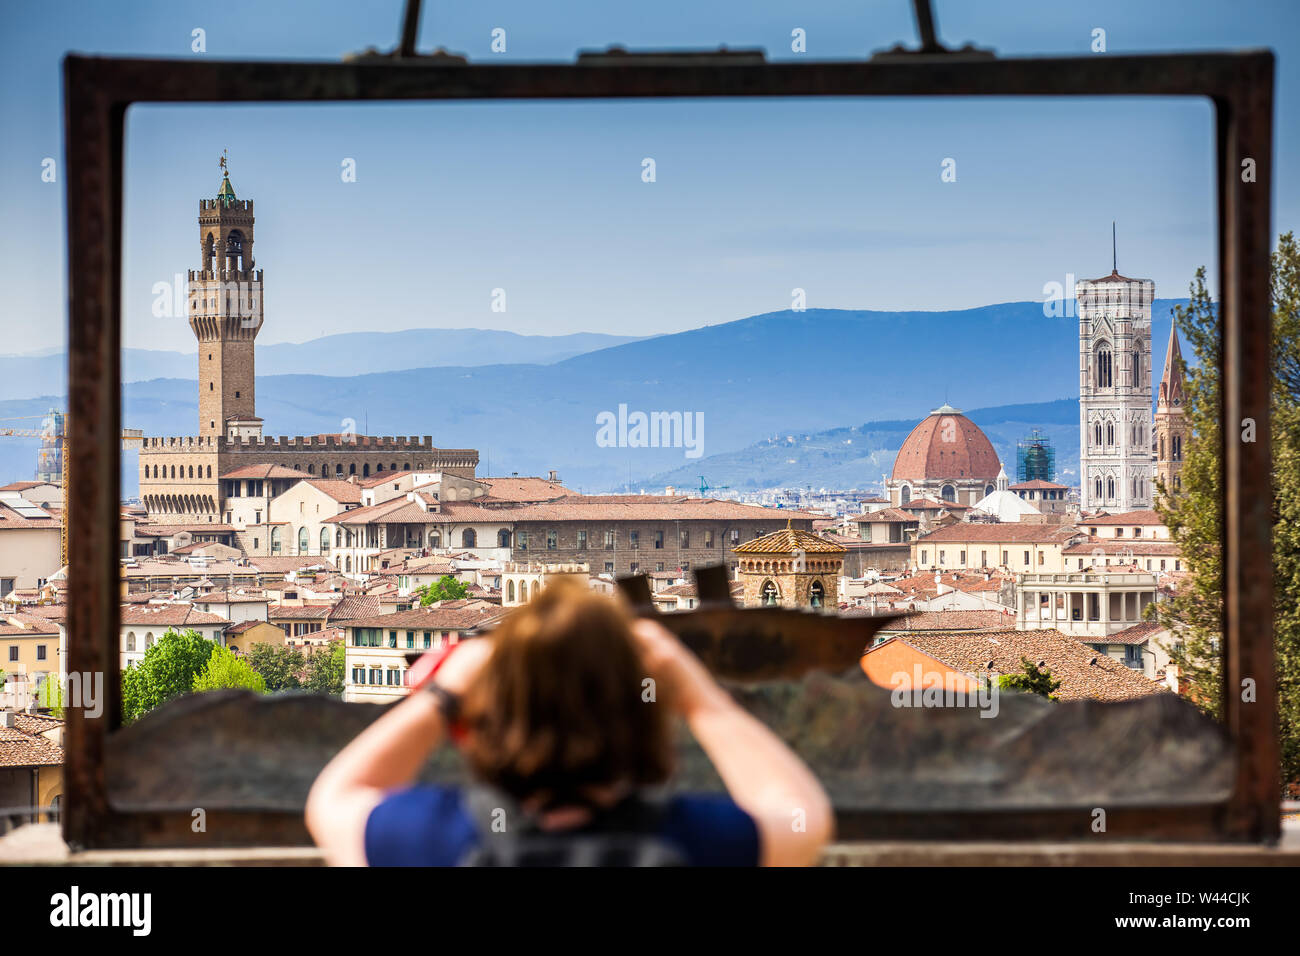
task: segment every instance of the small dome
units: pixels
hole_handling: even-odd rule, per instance
[[[967,479],[993,482],[1001,468],[1000,461],[990,441],[980,428],[958,410],[945,403],[931,412],[908,436],[896,457],[892,475],[893,480],[922,481],[940,479]]]

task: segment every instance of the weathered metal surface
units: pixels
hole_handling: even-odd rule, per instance
[[[1109,814],[1110,835],[1267,840],[1279,834],[1276,689],[1273,676],[1269,410],[1269,271],[1273,55],[1255,52],[981,60],[957,53],[887,57],[871,62],[760,63],[720,57],[620,64],[467,64],[447,57],[369,58],[347,63],[300,63],[142,60],[69,56],[64,63],[69,235],[69,458],[78,486],[68,505],[73,544],[70,557],[69,670],[105,674],[109,706],[101,717],[69,709],[66,834],[73,845],[102,846],[274,842],[302,833],[300,817],[290,812],[216,811],[209,815],[209,835],[195,835],[188,813],[131,813],[109,807],[105,768],[112,761],[114,778],[146,769],[116,765],[132,751],[113,738],[119,722],[117,629],[120,396],[119,367],[123,117],[132,102],[247,102],[778,96],[1050,96],[1113,95],[1204,96],[1213,100],[1217,125],[1220,282],[1224,308],[1224,588],[1226,716],[1237,759],[1232,795],[1215,803],[1190,807],[1156,801]],[[865,812],[852,817],[857,834],[1050,837],[1076,832],[1077,810],[1062,808],[1037,811]],[[1241,162],[1256,160],[1255,182],[1242,182]],[[1255,441],[1238,441],[1245,419],[1255,422]],[[1254,681],[1254,702],[1241,700],[1244,680]]]

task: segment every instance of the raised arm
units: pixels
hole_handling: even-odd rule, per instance
[[[646,665],[655,679],[666,686],[668,700],[683,714],[692,732],[718,772],[733,800],[756,821],[760,837],[763,866],[804,866],[816,862],[824,845],[833,837],[834,822],[831,804],[822,786],[805,764],[768,728],[744,710],[719,686],[703,665],[678,639],[656,622],[641,619],[634,628]]]

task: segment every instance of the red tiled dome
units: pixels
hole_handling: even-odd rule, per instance
[[[940,479],[966,479],[995,480],[1000,469],[999,459],[990,441],[980,428],[956,409],[945,404],[934,411],[915,427],[904,442],[895,460],[891,479],[917,481]],[[946,435],[952,440],[944,441]]]

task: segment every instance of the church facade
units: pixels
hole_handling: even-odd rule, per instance
[[[475,449],[449,449],[434,447],[431,436],[375,437],[343,432],[302,437],[265,437],[255,402],[255,340],[263,324],[263,270],[254,267],[253,250],[255,216],[253,200],[238,200],[226,172],[216,198],[199,200],[200,269],[188,271],[188,320],[198,345],[198,430],[193,436],[144,438],[139,458],[141,499],[150,513],[169,523],[220,523],[223,510],[221,476],[248,465],[279,465],[302,472],[305,477],[369,478],[387,471],[416,470],[474,477],[479,455]]]

